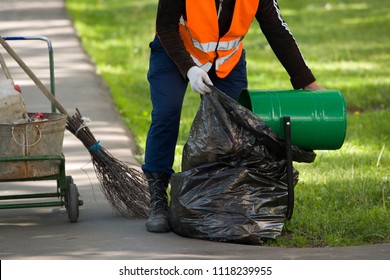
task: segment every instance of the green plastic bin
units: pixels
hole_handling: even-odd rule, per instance
[[[276,91],[254,90],[244,89],[241,93],[239,99],[239,103],[249,109],[270,127],[280,137],[284,138],[284,129],[283,118],[288,115],[291,120],[291,143],[303,149],[310,150],[335,150],[341,148],[345,139],[347,122],[347,117],[345,101],[342,94],[338,91],[330,90],[313,91],[307,90],[290,90]]]

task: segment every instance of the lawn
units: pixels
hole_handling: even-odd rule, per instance
[[[271,244],[275,246],[296,246],[300,247],[357,245],[371,243],[390,242],[390,66],[390,8],[386,0],[368,2],[355,0],[335,1],[279,0],[281,10],[319,84],[327,88],[341,91],[345,98],[349,114],[347,133],[344,146],[340,150],[316,151],[317,157],[313,164],[293,164],[300,173],[300,180],[296,188],[294,216],[285,226],[284,234]],[[67,7],[83,44],[109,88],[125,123],[134,135],[139,149],[138,160],[142,162],[146,135],[150,122],[150,106],[147,78],[149,51],[148,44],[153,38],[157,0],[132,1],[110,0],[67,0]],[[249,89],[291,89],[289,78],[271,50],[255,22],[244,41],[247,53]],[[199,95],[188,90],[185,100],[174,169],[180,172],[181,154],[194,116],[199,106]]]

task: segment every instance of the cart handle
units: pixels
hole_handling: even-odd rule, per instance
[[[54,66],[53,49],[51,41],[48,37],[44,36],[3,36],[3,39],[9,41],[17,41],[34,40],[38,40],[46,42],[48,50],[49,58],[50,78],[50,90],[52,95],[55,96],[55,83],[54,70]],[[57,111],[54,105],[55,104],[51,104],[53,114]]]
[[[8,43],[0,36],[0,43],[6,50],[10,55],[19,65],[25,72],[33,81],[36,85],[42,92],[61,113],[67,116],[67,118],[70,118],[70,116],[66,110],[57,100],[50,92],[34,73],[32,71],[16,53]]]

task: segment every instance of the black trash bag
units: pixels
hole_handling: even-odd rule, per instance
[[[285,158],[285,142],[274,133],[268,126],[249,110],[217,89],[213,87],[213,92],[202,96],[202,101],[191,128],[189,137],[183,151],[182,172],[173,174],[171,178],[171,196],[169,212],[169,217],[172,230],[182,236],[216,241],[249,244],[262,244],[265,239],[273,239],[280,235],[286,219],[288,200],[287,173],[287,166]],[[293,145],[292,153],[294,161],[305,162],[313,162],[316,156],[313,151],[305,151]],[[293,169],[294,187],[298,181],[298,171]]]

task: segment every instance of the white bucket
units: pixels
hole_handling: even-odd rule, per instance
[[[26,119],[27,115],[26,107],[23,99],[21,93],[15,90],[13,85],[12,80],[2,80],[0,83],[0,123],[5,124],[10,124],[17,123]]]

